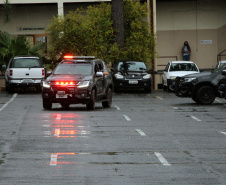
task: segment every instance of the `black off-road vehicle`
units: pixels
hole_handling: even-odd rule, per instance
[[[226,90],[225,85],[226,87],[226,64],[223,64],[223,65],[218,68],[217,68],[210,72],[204,72],[197,74],[187,75],[182,77],[178,77],[176,78],[175,89],[175,94],[180,97],[190,97],[196,102],[202,104],[210,104],[214,101],[216,97],[225,98],[226,98],[225,90]]]
[[[112,101],[112,78],[104,62],[100,59],[95,59],[95,57],[81,57],[65,56],[63,61],[59,63],[53,72],[49,74],[47,72],[48,78],[42,83],[42,87],[43,109],[52,109],[52,103],[60,103],[63,108],[68,108],[72,104],[86,104],[87,108],[91,110],[95,110],[95,102],[102,102],[103,107],[111,107]]]

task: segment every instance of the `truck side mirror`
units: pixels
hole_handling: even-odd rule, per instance
[[[225,76],[226,76],[226,70],[223,70],[221,74]]]

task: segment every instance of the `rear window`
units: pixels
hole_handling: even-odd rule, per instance
[[[58,65],[54,71],[53,75],[54,74],[76,74],[87,75],[91,75],[92,71],[92,65],[90,64],[70,64],[64,65],[64,64],[62,65]]]
[[[29,58],[21,58],[19,59],[14,59],[12,63],[12,66],[10,67],[15,68],[43,68],[43,66],[40,60],[39,59]]]

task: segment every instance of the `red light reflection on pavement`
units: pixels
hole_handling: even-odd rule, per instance
[[[78,137],[76,136],[77,132],[76,127],[78,127],[78,125],[81,121],[83,116],[79,114],[69,113],[56,113],[52,114],[52,116],[55,120],[53,124],[51,124],[51,128],[54,128],[53,133],[53,135],[57,138],[67,138]]]

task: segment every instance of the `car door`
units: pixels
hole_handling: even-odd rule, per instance
[[[163,82],[163,85],[167,86],[167,76],[170,64],[171,63],[168,63],[165,68],[163,72],[163,78],[162,76],[163,81],[162,79]]]

